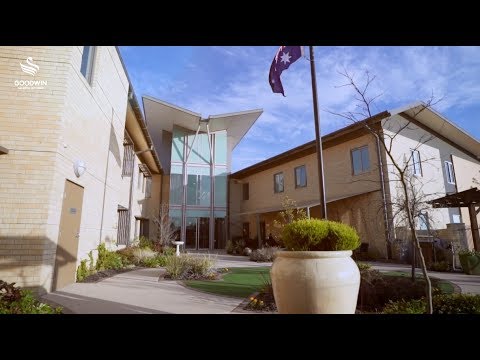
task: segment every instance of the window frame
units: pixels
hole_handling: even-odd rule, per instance
[[[92,86],[93,75],[94,65],[96,54],[96,46],[83,46],[82,57],[80,67],[80,72],[86,80],[90,86],[91,84]],[[86,59],[85,68],[85,73],[83,72],[84,62],[84,55],[86,48],[89,48],[88,58]]]
[[[418,149],[411,149],[412,168],[413,169],[412,173],[416,176],[423,177],[423,170],[421,157],[420,152]],[[415,163],[416,165],[415,158],[415,153],[418,154],[418,161],[419,169],[420,173],[416,173]]]
[[[247,182],[242,184],[242,200],[249,200],[249,183]],[[246,191],[244,190],[247,189]]]
[[[351,149],[350,153],[351,157],[351,161],[352,175],[354,176],[361,175],[367,173],[371,171],[370,166],[370,162],[369,145],[367,144],[362,146],[361,146]],[[362,170],[360,172],[356,173],[355,174],[354,157],[353,155],[355,151],[360,151],[360,158]],[[366,149],[368,157],[368,165],[369,165],[367,170],[363,170],[364,166],[363,167],[362,152],[361,154],[362,149]]]
[[[146,177],[145,180],[146,184],[145,185],[145,198],[151,198],[151,193],[152,181],[152,177]]]
[[[294,168],[295,185],[295,188],[302,188],[307,187],[307,178],[306,165],[301,165]],[[302,168],[304,169],[305,179],[305,184],[303,185],[299,185],[298,186],[297,169],[301,169]]]
[[[285,186],[284,182],[284,178],[283,171],[281,172],[276,173],[273,175],[274,185],[274,193],[283,193],[284,191]],[[281,191],[277,191],[276,184],[276,176],[278,175],[282,175],[282,189]]]
[[[454,169],[453,162],[448,160],[445,160],[444,163],[446,173],[446,177],[447,183],[452,185],[456,185],[456,181]],[[450,182],[449,175],[451,175],[451,180]]]

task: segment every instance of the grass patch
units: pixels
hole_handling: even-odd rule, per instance
[[[185,285],[194,289],[203,291],[219,295],[223,295],[235,297],[244,298],[255,292],[260,291],[265,282],[264,277],[270,280],[270,267],[258,267],[254,268],[231,268],[229,272],[223,275],[223,279],[216,281],[203,281],[189,280],[184,282]]]

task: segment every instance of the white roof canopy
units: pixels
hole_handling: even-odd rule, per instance
[[[200,123],[204,124],[200,129],[206,132],[206,124],[208,123],[210,132],[227,130],[227,135],[232,141],[233,148],[236,146],[262,113],[263,109],[258,109],[240,112],[217,115],[211,115],[207,118],[202,118],[201,114],[190,111],[158,99],[148,96],[143,96],[143,102],[146,121],[149,129],[153,137],[157,136],[164,130],[172,133],[174,125],[196,132]]]

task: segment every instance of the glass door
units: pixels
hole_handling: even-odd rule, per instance
[[[209,218],[205,217],[186,217],[186,240],[185,247],[188,249],[196,249],[194,250],[203,249],[209,249]]]

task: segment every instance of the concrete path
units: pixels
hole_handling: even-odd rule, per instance
[[[142,313],[155,314],[200,314],[231,313],[244,299],[213,295],[186,288],[175,281],[158,280],[163,270],[159,269],[140,269],[119,274],[96,283],[76,283],[42,297],[45,301],[64,307],[64,313],[76,313],[89,314],[93,313],[136,314]],[[463,293],[471,293],[480,294],[480,276],[467,275],[459,273],[430,272],[431,276],[451,281],[460,287]],[[247,257],[220,254],[216,256],[218,268],[271,266],[272,263],[258,263],[249,261]],[[382,271],[410,271],[410,265],[373,262],[368,262],[376,269]]]
[[[119,274],[96,283],[77,283],[69,285],[57,291],[43,296],[44,301],[64,307],[65,313],[88,314],[166,314],[170,313],[181,314],[200,314],[229,313],[241,303],[243,299],[225,297],[208,294],[188,289],[174,281],[158,280],[162,269],[140,269]]]

